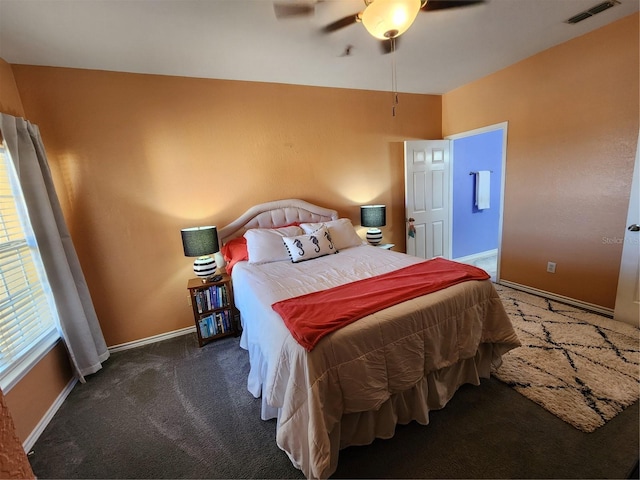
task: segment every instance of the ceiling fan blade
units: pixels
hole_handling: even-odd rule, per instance
[[[423,11],[433,11],[464,7],[469,6],[481,4],[487,2],[484,0],[428,0],[425,6],[421,7]]]
[[[353,14],[342,18],[323,27],[322,31],[325,33],[330,33],[338,30],[353,24],[357,22],[357,14]]]
[[[315,2],[309,3],[311,2],[274,2],[273,5],[276,18],[280,19],[301,16],[306,16],[314,14],[315,10]]]
[[[383,54],[388,54],[398,49],[400,42],[400,38],[402,37],[396,37],[392,39],[390,39],[380,40],[379,43],[382,55]],[[396,43],[394,44],[396,45],[392,45],[392,42]]]

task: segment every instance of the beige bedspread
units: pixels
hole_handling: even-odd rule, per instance
[[[469,281],[386,309],[362,319],[323,338],[310,353],[295,341],[275,312],[269,311],[271,303],[318,288],[318,277],[323,285],[345,283],[372,270],[383,271],[422,260],[404,255],[369,247],[356,247],[332,256],[298,264],[251,266],[236,265],[234,272],[236,303],[242,314],[244,332],[240,344],[249,350],[251,365],[248,389],[256,396],[263,395],[263,419],[277,411],[277,443],[308,478],[326,478],[336,470],[339,449],[348,445],[370,443],[375,437],[392,437],[395,424],[414,420],[427,424],[429,410],[443,407],[462,383],[479,383],[479,377],[488,377],[490,362],[499,363],[502,354],[520,344],[491,281]]]

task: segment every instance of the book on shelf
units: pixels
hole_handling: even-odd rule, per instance
[[[202,317],[199,321],[199,328],[201,337],[206,338],[224,333],[228,333],[233,331],[230,314],[228,310],[217,312]]]
[[[199,324],[200,334],[202,338],[206,338],[211,336],[215,334],[212,333],[211,316],[211,315],[204,317],[199,320]]]
[[[195,299],[198,313],[202,313],[211,310],[224,307],[228,305],[228,294],[226,285],[214,285],[209,287],[198,290],[194,292]]]

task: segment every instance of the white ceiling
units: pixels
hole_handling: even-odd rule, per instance
[[[326,0],[315,4],[315,15],[276,20],[272,0],[0,0],[0,57],[11,64],[26,64],[211,78],[271,82],[388,91],[392,88],[392,62],[395,54],[397,86],[400,92],[442,94],[572,38],[579,36],[639,10],[640,0],[620,0],[620,4],[574,26],[563,22],[570,17],[599,3],[603,0],[489,0],[482,5],[442,11],[420,12],[414,24],[399,40],[397,53],[382,55],[378,42],[359,23],[329,34],[321,33],[322,26],[363,9],[364,0]],[[352,46],[350,56],[342,56],[348,44]]]

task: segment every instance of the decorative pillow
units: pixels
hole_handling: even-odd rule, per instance
[[[327,228],[323,225],[316,231],[308,235],[301,235],[293,237],[283,237],[283,241],[288,251],[291,261],[295,263],[320,257],[328,254],[339,253],[332,241],[331,237]]]
[[[238,237],[229,241],[221,247],[221,252],[226,263],[225,269],[228,274],[231,274],[234,265],[238,262],[248,260],[247,240],[243,237]]]
[[[305,233],[309,234],[314,232],[324,225],[328,228],[332,240],[337,250],[340,250],[355,246],[366,244],[366,242],[358,236],[350,220],[345,218],[335,220],[321,223],[302,223],[301,226]]]
[[[250,264],[256,264],[290,260],[289,255],[282,241],[282,237],[295,236],[304,232],[299,226],[289,226],[275,229],[267,229],[259,228],[247,230],[244,235],[247,242],[248,260]]]

